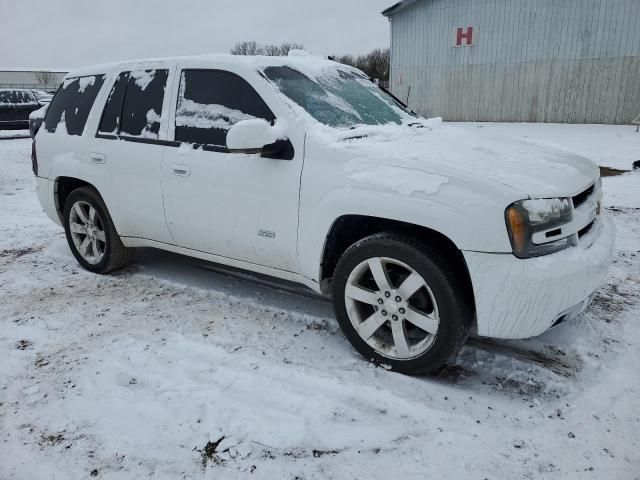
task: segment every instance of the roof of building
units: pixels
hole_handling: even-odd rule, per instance
[[[382,15],[389,17],[396,13],[398,11],[407,7],[412,4],[417,2],[419,0],[401,0],[395,4],[390,7],[386,9],[382,12]]]
[[[44,68],[22,67],[4,67],[0,66],[0,72],[41,72],[62,73],[66,73],[70,70],[67,69],[51,68]]]

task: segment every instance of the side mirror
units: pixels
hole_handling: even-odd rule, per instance
[[[227,133],[226,141],[228,150],[233,153],[260,153],[263,157],[277,159],[291,160],[293,157],[293,146],[283,133],[283,129],[272,125],[264,119],[253,119],[241,121],[233,125]]]

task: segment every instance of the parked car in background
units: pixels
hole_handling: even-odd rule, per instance
[[[55,92],[54,93],[50,93],[45,91],[39,90],[33,90],[33,92],[36,97],[38,101],[41,105],[48,104],[52,99]]]
[[[32,90],[24,89],[0,89],[0,130],[5,129],[9,130],[24,129],[29,129],[29,117],[30,113],[41,108],[45,104],[39,102]]]
[[[49,107],[49,103],[47,103],[40,108],[30,113],[29,118],[29,126],[30,135],[33,139],[41,126],[44,121],[48,107]]]
[[[418,116],[373,83],[359,69],[300,54],[288,57],[210,56],[142,61],[90,67],[70,73],[48,108],[44,123],[35,136],[32,160],[39,201],[50,219],[64,227],[70,251],[86,270],[103,274],[122,268],[131,260],[134,247],[153,247],[298,282],[333,298],[337,320],[349,341],[367,359],[399,372],[416,373],[437,369],[458,352],[471,330],[485,337],[518,339],[536,336],[585,309],[608,270],[614,241],[612,223],[601,206],[602,194],[599,167],[585,158],[515,140],[492,139]]]

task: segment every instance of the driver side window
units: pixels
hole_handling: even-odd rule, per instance
[[[273,122],[275,117],[264,101],[247,81],[234,73],[218,70],[182,70],[175,122],[175,141],[203,145],[209,145],[226,148],[226,136],[229,129],[239,121],[258,118]]]

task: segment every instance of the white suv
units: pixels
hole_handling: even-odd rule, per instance
[[[436,369],[459,350],[468,334],[511,339],[535,336],[582,311],[606,274],[612,251],[613,228],[601,205],[601,185],[598,167],[583,158],[513,140],[474,136],[459,128],[420,118],[354,68],[300,54],[283,58],[215,56],[140,61],[91,67],[69,73],[50,105],[44,123],[34,138],[33,161],[39,199],[49,217],[64,227],[71,251],[82,266],[95,273],[108,273],[129,263],[134,247],[153,247],[298,282],[333,298],[337,319],[350,342],[366,358],[401,372],[416,373]]]

